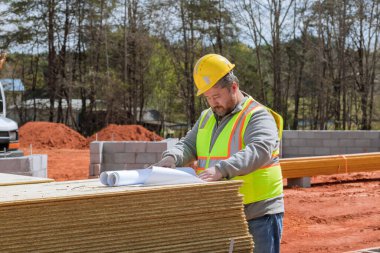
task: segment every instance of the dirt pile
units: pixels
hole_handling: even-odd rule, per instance
[[[138,125],[120,125],[110,124],[97,133],[88,138],[88,141],[91,142],[96,140],[101,141],[159,141],[163,139],[163,138],[155,133],[148,130],[142,126]]]
[[[19,129],[19,134],[20,146],[25,148],[32,144],[32,148],[50,148],[73,149],[82,149],[87,148],[88,144],[86,138],[74,130],[61,123],[43,122],[28,122]]]
[[[67,149],[83,149],[88,148],[89,143],[94,140],[105,141],[161,141],[163,138],[156,134],[139,125],[119,125],[111,124],[101,130],[87,139],[74,130],[65,125],[60,123],[42,122],[28,122],[19,129],[20,146],[23,148],[28,148],[32,144],[33,148],[42,149],[50,148]]]

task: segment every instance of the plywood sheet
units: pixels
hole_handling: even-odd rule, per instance
[[[54,179],[36,177],[19,175],[4,173],[0,173],[0,186],[16,185],[29,184],[36,184],[41,183],[54,182]]]

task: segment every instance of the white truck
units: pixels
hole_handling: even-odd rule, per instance
[[[18,126],[16,122],[6,117],[6,102],[4,90],[3,86],[0,81],[0,96],[1,94],[0,101],[0,158],[8,157],[23,156],[23,152],[19,150],[19,143]],[[0,70],[5,60],[1,54],[0,59]]]

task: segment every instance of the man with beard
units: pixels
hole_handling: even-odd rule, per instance
[[[174,168],[184,166],[197,159],[197,173],[200,178],[206,181],[215,181],[223,179],[244,181],[240,191],[243,195],[243,201],[250,232],[253,237],[255,252],[279,252],[282,232],[282,224],[284,209],[283,190],[281,168],[279,162],[279,144],[282,132],[282,120],[281,116],[256,101],[250,96],[239,89],[239,81],[232,71],[235,65],[221,55],[213,54],[208,54],[199,59],[194,68],[193,77],[198,90],[197,95],[203,95],[210,107],[202,113],[193,128],[172,148],[164,152],[161,161],[155,165]]]

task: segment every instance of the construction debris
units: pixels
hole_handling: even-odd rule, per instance
[[[252,252],[253,245],[244,216],[242,198],[238,191],[241,181],[229,181],[171,186],[139,187],[124,186],[118,187],[105,187],[97,180],[85,180],[81,181],[59,182],[39,184],[6,186],[0,187],[0,223],[2,227],[0,252],[138,252],[227,252],[233,248],[233,252]]]

